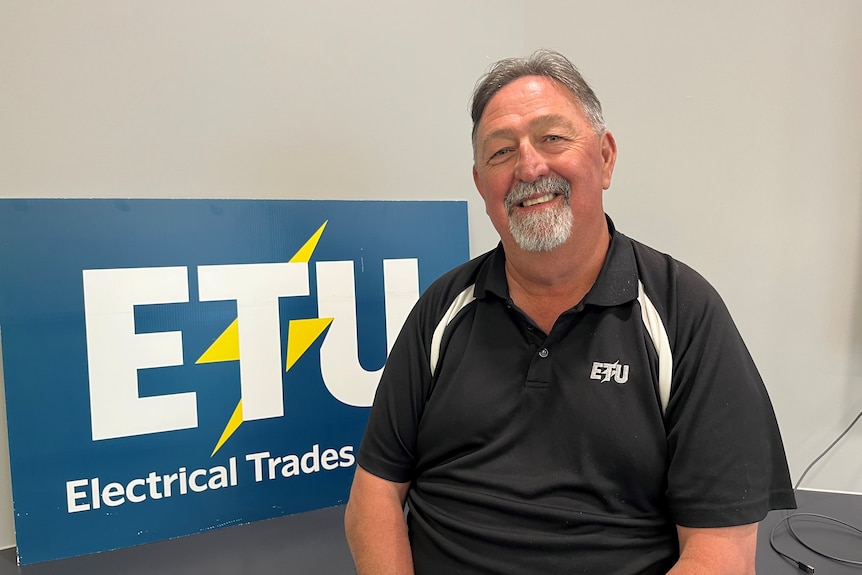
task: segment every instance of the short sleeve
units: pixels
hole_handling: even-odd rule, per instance
[[[669,460],[667,497],[672,517],[676,524],[691,527],[718,527],[757,522],[771,509],[796,507],[783,445],[772,405],[761,377],[725,305],[715,290],[700,275],[680,263],[676,286],[676,317],[673,342],[674,373],[666,420]]]

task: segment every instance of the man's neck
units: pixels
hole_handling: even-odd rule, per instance
[[[515,304],[532,318],[547,334],[560,314],[578,304],[593,286],[603,266],[610,244],[610,234],[605,226],[601,233],[592,235],[595,239],[589,242],[579,241],[575,237],[556,249],[546,252],[526,252],[516,246],[506,246],[506,273],[510,295]]]

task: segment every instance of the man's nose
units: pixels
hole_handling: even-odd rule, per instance
[[[532,182],[544,176],[547,176],[549,171],[545,158],[529,143],[523,143],[520,147],[515,173],[516,178],[524,182]]]

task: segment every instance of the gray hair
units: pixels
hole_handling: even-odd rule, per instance
[[[477,127],[486,107],[495,94],[508,84],[522,77],[529,76],[541,76],[556,81],[571,92],[580,104],[584,113],[597,134],[605,133],[605,126],[600,102],[577,68],[566,58],[556,51],[541,49],[526,58],[510,58],[501,60],[492,66],[487,74],[480,79],[473,93],[471,111],[473,124],[471,137],[475,156]]]

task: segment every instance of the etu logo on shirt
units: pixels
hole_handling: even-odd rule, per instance
[[[617,384],[625,384],[628,380],[630,366],[625,364],[620,364],[619,360],[613,363],[593,362],[590,375],[590,379],[594,380],[598,380],[602,383],[610,382],[612,378]]]

